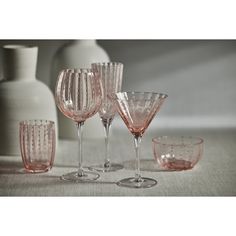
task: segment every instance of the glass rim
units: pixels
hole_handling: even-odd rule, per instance
[[[68,68],[61,70],[59,74],[64,73],[79,74],[94,74],[94,73],[91,68]]]
[[[122,92],[119,92],[115,93],[116,97],[118,93],[119,94],[123,94],[125,93],[129,94],[127,93],[132,94],[151,94],[158,95],[162,97],[164,99],[168,97],[168,95],[163,93],[157,92],[153,92],[149,91],[151,92],[147,91],[145,92],[137,91],[126,91]],[[118,99],[117,97],[115,98]]]
[[[51,120],[43,119],[30,119],[28,120],[23,120],[19,122],[20,127],[21,126],[26,125],[51,125],[55,126],[55,122]],[[37,124],[37,122],[41,122],[41,124]]]
[[[91,63],[92,67],[93,65],[102,66],[107,66],[112,65],[123,66],[124,64],[120,62],[116,62],[111,61],[107,62],[95,62]]]
[[[152,137],[152,142],[155,144],[159,144],[165,146],[171,146],[175,147],[180,146],[193,146],[197,145],[196,146],[201,144],[205,141],[200,137],[192,136],[167,136],[163,135],[165,136],[157,136],[153,138]],[[167,138],[172,138],[181,139],[181,138],[186,140],[186,139],[190,140],[191,139],[195,142],[191,143],[168,143],[163,140],[164,139],[169,139]]]

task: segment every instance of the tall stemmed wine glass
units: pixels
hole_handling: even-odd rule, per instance
[[[109,154],[109,133],[110,127],[116,113],[116,109],[114,105],[114,101],[109,98],[116,93],[121,91],[122,82],[123,74],[123,64],[116,62],[109,62],[107,63],[93,63],[92,68],[93,72],[101,78],[103,89],[103,95],[102,104],[99,110],[99,115],[105,130],[105,159],[104,164],[90,167],[92,169],[98,171],[105,172],[109,172],[118,170],[123,168],[123,165],[111,162]]]
[[[82,182],[86,181],[95,180],[99,178],[99,174],[91,171],[85,171],[82,165],[82,128],[86,119],[95,115],[98,111],[100,107],[102,98],[102,90],[101,81],[99,77],[95,76],[91,69],[65,69],[60,72],[55,89],[55,93],[56,103],[61,112],[67,117],[75,121],[77,127],[79,144],[79,157],[78,170],[67,174],[64,174],[61,178],[65,180],[77,182]]]
[[[114,96],[115,104],[117,108],[119,114],[123,120],[127,127],[134,137],[134,142],[136,157],[135,177],[128,178],[120,180],[117,184],[120,186],[135,188],[146,188],[151,187],[157,184],[157,181],[151,178],[141,177],[140,166],[139,146],[140,146],[142,136],[156,114],[159,110],[165,99],[168,95],[158,93],[148,92],[119,92]]]

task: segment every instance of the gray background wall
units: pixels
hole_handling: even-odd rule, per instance
[[[98,42],[109,54],[111,60],[123,62],[125,66],[124,70],[123,91],[128,90],[155,91],[167,93],[169,96],[166,102],[163,106],[160,112],[160,116],[157,116],[151,126],[168,128],[179,127],[213,127],[211,128],[221,127],[236,128],[236,41],[179,40],[98,40]],[[58,48],[70,40],[0,40],[0,46],[11,43],[18,44],[29,44],[39,46],[39,51],[37,73],[37,78],[49,85],[51,64],[53,56]],[[0,66],[0,76],[2,79],[2,71]],[[119,125],[119,120],[113,125]]]

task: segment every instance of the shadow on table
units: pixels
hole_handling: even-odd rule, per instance
[[[51,175],[50,172],[40,173],[29,173],[25,171],[24,167],[22,162],[15,162],[3,160],[1,160],[0,163],[0,175],[7,174],[24,174],[29,176],[37,176],[38,180],[42,179],[43,180],[41,183],[39,181],[37,184],[38,187],[43,186],[45,186],[53,184],[116,184],[116,182],[112,181],[101,181],[99,180],[95,181],[77,182],[73,182],[62,180],[61,181],[61,176],[57,175]],[[57,165],[57,164],[53,166],[55,167],[68,168],[72,168],[76,171],[76,166],[72,165]],[[29,182],[26,187],[30,187],[31,182],[30,184]],[[47,182],[44,181],[45,179]]]
[[[3,160],[1,160],[0,163],[0,174],[25,174],[24,167],[23,168],[23,163],[21,162],[15,162]]]
[[[144,160],[140,160],[140,170],[142,171],[159,172],[172,172],[175,170],[168,170],[164,169],[157,164],[155,160],[147,159],[142,159]],[[123,162],[124,168],[130,170],[135,170],[135,161],[137,160],[130,160],[132,161],[127,161]]]
[[[45,175],[40,177],[51,179],[52,181],[52,179],[56,179],[60,181],[60,183],[69,184],[116,184],[116,182],[114,181],[104,181],[98,180],[92,181],[78,182],[74,182],[63,180],[62,181],[61,176],[57,176],[53,175],[54,176],[49,175]]]
[[[147,159],[144,159],[140,160],[140,167],[141,171],[159,172],[172,172],[176,170],[169,170],[165,169],[158,165],[156,161],[155,160]],[[135,170],[135,161],[137,160],[130,160],[128,161],[124,161],[122,164],[124,165],[124,169],[131,170]],[[74,168],[76,171],[77,167],[76,165],[57,164],[56,163],[55,167],[64,168]],[[88,168],[88,166],[84,166],[84,168]]]

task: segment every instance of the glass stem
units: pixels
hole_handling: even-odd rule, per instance
[[[82,127],[84,124],[84,122],[78,122],[76,123],[77,127],[78,138],[79,146],[79,151],[78,166],[78,176],[80,177],[84,175],[84,172],[82,166],[83,157],[82,154],[83,156],[82,152],[83,154],[82,149],[82,128],[84,127]]]
[[[140,151],[139,149],[141,141],[141,136],[135,135],[134,136],[134,143],[136,156],[135,169],[135,181],[137,182],[141,182],[140,164]]]
[[[104,166],[105,168],[109,168],[110,166],[109,151],[109,134],[110,126],[111,122],[110,124],[109,120],[104,121],[106,122],[103,121],[104,128],[105,132],[105,159]]]

